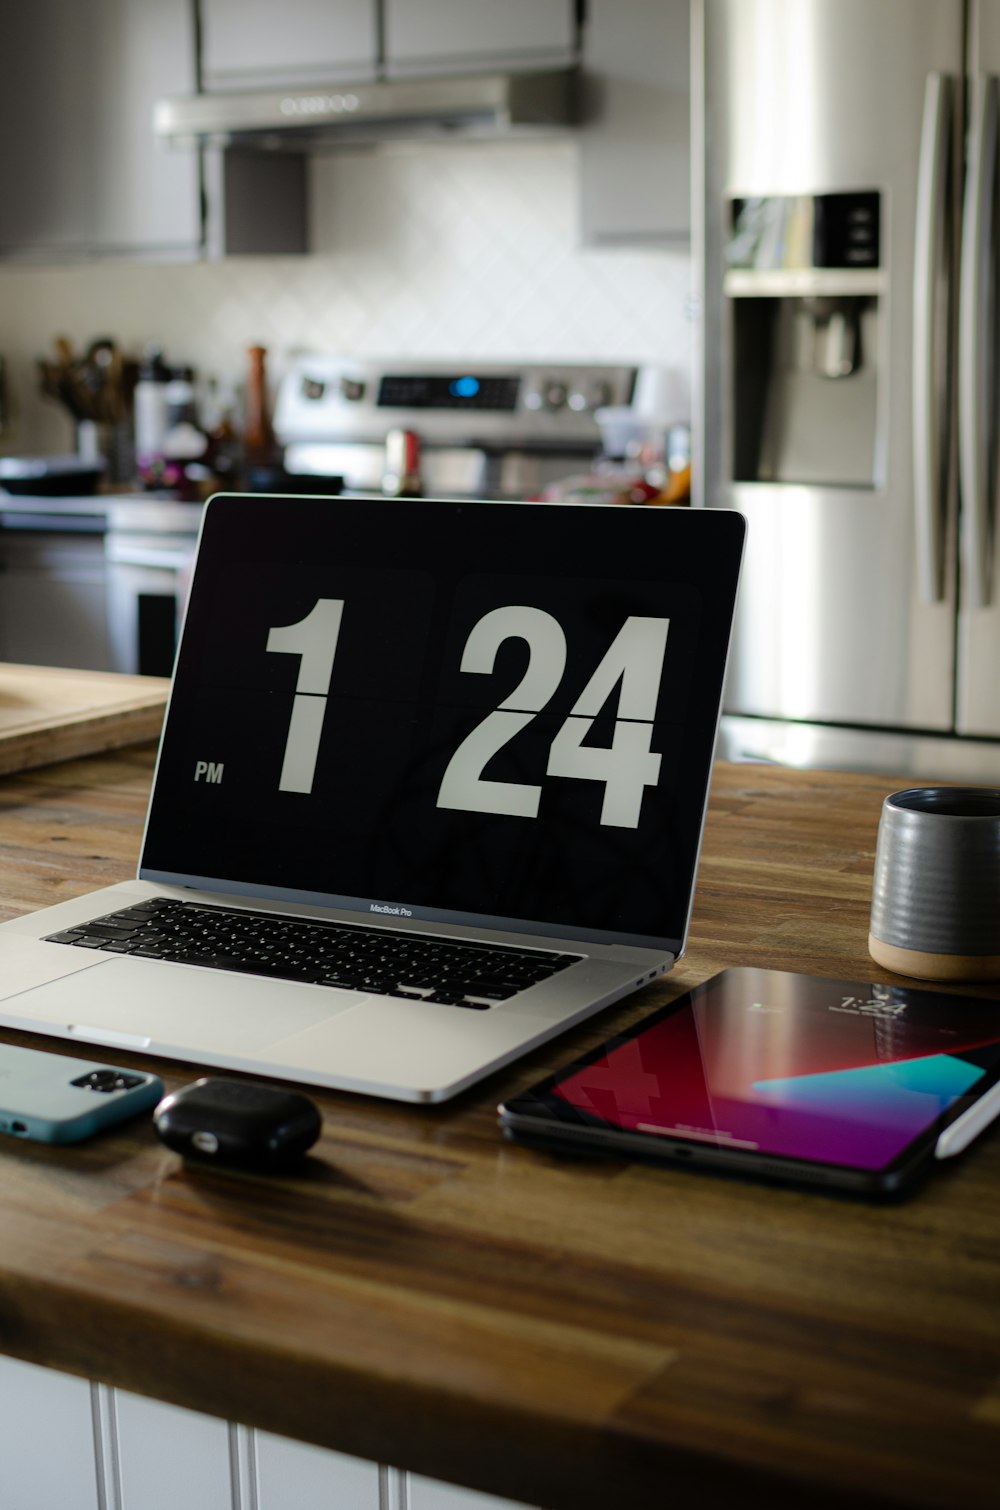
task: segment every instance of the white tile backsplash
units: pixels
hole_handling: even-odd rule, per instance
[[[312,255],[302,258],[251,258],[181,265],[100,263],[60,268],[0,267],[0,351],[8,360],[15,426],[0,442],[2,450],[39,451],[71,448],[72,433],[57,404],[38,395],[35,359],[50,351],[53,336],[64,333],[79,347],[98,335],[112,335],[133,352],[152,342],[162,344],[169,358],[231,382],[241,381],[249,344],[266,345],[273,381],[290,351],[306,348],[377,358],[569,360],[656,363],[677,369],[679,393],[689,392],[692,328],[686,316],[692,268],[686,252],[583,249],[578,245],[576,147],[572,140],[360,149],[316,158],[311,164]]]

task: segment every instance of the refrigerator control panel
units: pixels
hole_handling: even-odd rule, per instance
[[[810,195],[758,196],[732,199],[730,228],[725,257],[730,268],[763,271],[787,269],[878,269],[880,261],[880,195],[874,189]]]

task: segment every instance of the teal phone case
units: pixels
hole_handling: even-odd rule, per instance
[[[52,1143],[72,1143],[85,1140],[107,1127],[156,1105],[165,1092],[161,1081],[154,1075],[87,1060],[0,1044],[0,1134]]]

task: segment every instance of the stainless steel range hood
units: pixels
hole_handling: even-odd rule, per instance
[[[541,72],[407,79],[304,89],[206,93],[160,100],[154,110],[155,135],[176,145],[252,145],[295,150],[391,140],[452,137],[502,137],[550,131],[577,123],[579,71],[575,67]]]

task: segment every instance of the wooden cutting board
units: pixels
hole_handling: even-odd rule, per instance
[[[161,729],[170,684],[169,679],[0,663],[0,775],[157,738]]]

